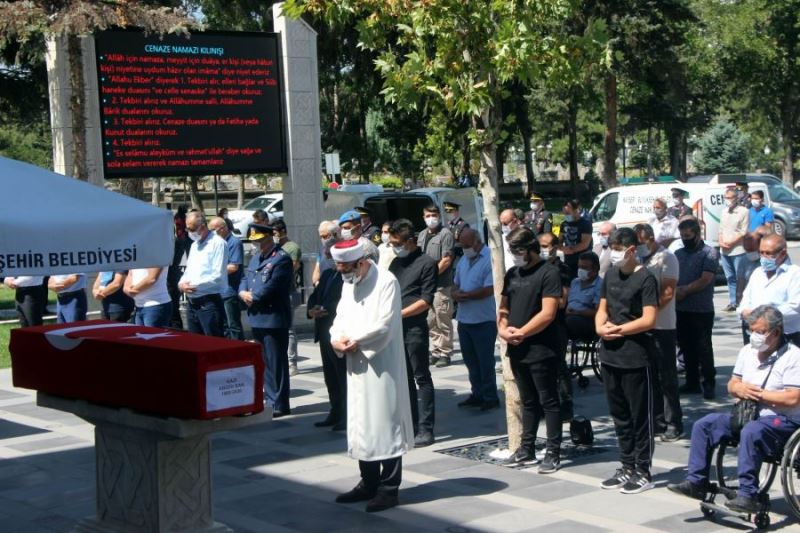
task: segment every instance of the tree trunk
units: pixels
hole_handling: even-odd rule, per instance
[[[203,212],[204,210],[201,197],[200,197],[198,184],[200,178],[196,176],[192,176],[190,179],[190,195],[192,206],[192,208],[196,208]]]
[[[72,166],[71,173],[73,177],[88,182],[88,171],[86,161],[85,101],[84,73],[82,55],[81,38],[76,35],[69,35],[67,39],[70,87],[70,107],[72,138]]]
[[[652,148],[652,128],[650,125],[647,130],[647,155],[646,159],[647,163],[647,176],[648,180],[652,180],[653,176]]]
[[[152,205],[156,206],[160,206],[161,193],[160,195],[161,189],[161,178],[155,178],[151,180],[152,191],[151,192],[151,201]]]
[[[120,192],[123,194],[136,199],[142,200],[144,194],[143,179],[137,178],[126,178],[120,180]]]
[[[607,189],[617,185],[616,168],[617,146],[616,147],[617,124],[617,81],[616,76],[612,71],[606,75],[605,84],[606,110],[605,121],[604,144],[604,162],[602,180]]]
[[[577,106],[574,102],[574,98],[570,98],[567,109],[567,121],[568,141],[569,145],[568,150],[568,157],[569,173],[571,184],[573,198],[578,198],[578,184],[579,180],[578,169],[577,123]]]
[[[782,140],[784,155],[782,165],[782,180],[788,187],[793,188],[793,171],[794,157],[793,142],[794,132],[791,122],[784,121],[782,132]]]
[[[246,183],[246,175],[239,175],[239,185],[237,193],[237,208],[241,209],[245,201]]]
[[[462,138],[461,157],[462,175],[467,175],[468,177],[471,173],[471,145],[468,133],[465,133]]]
[[[483,200],[484,214],[488,228],[488,244],[491,254],[494,289],[497,306],[501,301],[501,294],[505,275],[504,256],[498,210],[499,202],[497,172],[495,164],[497,160],[496,142],[502,127],[502,117],[501,105],[498,99],[493,108],[486,109],[482,115],[483,123],[479,128],[488,130],[487,140],[480,146],[480,165],[479,188]],[[513,451],[520,447],[522,434],[521,407],[519,392],[510,368],[509,360],[505,353],[505,345],[501,342],[503,374],[509,449]]]
[[[685,132],[672,124],[667,131],[668,144],[670,159],[670,174],[677,180],[682,181],[686,178],[685,167]]]
[[[497,183],[500,184],[505,182],[504,177],[504,165],[507,149],[507,142],[502,142],[496,146],[495,154],[496,158],[496,169]]]
[[[533,192],[535,188],[535,177],[533,167],[533,156],[531,150],[531,137],[532,135],[530,131],[527,132],[521,131],[521,134],[524,148],[525,166],[527,185],[527,189],[529,194]]]

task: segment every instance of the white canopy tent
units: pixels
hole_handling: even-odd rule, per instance
[[[0,157],[0,276],[43,275],[109,271],[169,265],[172,261],[174,233],[173,218],[170,212],[126,196],[22,162]]]

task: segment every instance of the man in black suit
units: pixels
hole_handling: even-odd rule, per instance
[[[335,269],[327,269],[322,271],[319,282],[310,296],[307,305],[307,316],[314,319],[314,340],[319,343],[321,357],[323,365],[323,374],[330,401],[330,411],[325,419],[314,423],[315,427],[323,427],[332,426],[332,430],[337,431],[347,430],[347,371],[345,358],[338,357],[331,344],[330,329],[334,320],[338,303],[340,299],[343,282],[340,273]]]

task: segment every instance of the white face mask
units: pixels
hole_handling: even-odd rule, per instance
[[[341,236],[343,240],[352,240],[353,236],[352,229],[342,229],[341,232]]]
[[[550,257],[550,251],[551,250],[542,248],[539,253],[540,257],[544,260],[548,260]]]
[[[508,225],[502,225],[501,232],[502,230],[502,234],[506,236],[509,235],[512,230],[512,228]]]
[[[403,258],[408,256],[410,252],[405,247],[401,246],[392,246],[394,252],[397,257],[402,258]]]
[[[752,332],[750,335],[750,344],[752,348],[759,352],[764,352],[767,348],[767,339],[768,335],[756,332]]]
[[[196,232],[189,231],[188,234],[189,238],[193,241],[198,241],[202,238],[201,237],[200,233]]]
[[[427,227],[431,229],[435,228],[439,226],[439,218],[437,217],[426,217],[425,219],[425,223]]]
[[[577,273],[578,277],[581,281],[586,281],[589,279],[589,275],[590,275],[589,271],[584,269],[578,269]]]
[[[527,254],[523,255],[513,255],[513,259],[512,259],[514,267],[520,267],[524,266],[528,263]]]
[[[387,244],[389,241],[390,235],[387,233],[382,233],[381,235],[381,239],[382,243]]]
[[[610,261],[612,265],[616,265],[624,261],[625,257],[625,251],[621,250],[612,250],[609,257]]]
[[[752,207],[757,208],[759,208],[762,204],[762,200],[758,199],[752,199],[751,202]]]
[[[462,251],[464,252],[464,256],[468,259],[472,259],[476,257],[479,253],[477,251],[471,248],[466,248]]]
[[[538,202],[531,202],[530,204],[530,208],[535,212],[537,212],[541,210],[542,204]]]
[[[733,200],[727,199],[725,199],[725,206],[727,207],[731,207],[733,204]]]

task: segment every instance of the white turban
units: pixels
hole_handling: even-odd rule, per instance
[[[331,256],[335,262],[344,263],[352,263],[364,257],[365,253],[364,248],[358,240],[349,240],[336,243],[331,249]]]

